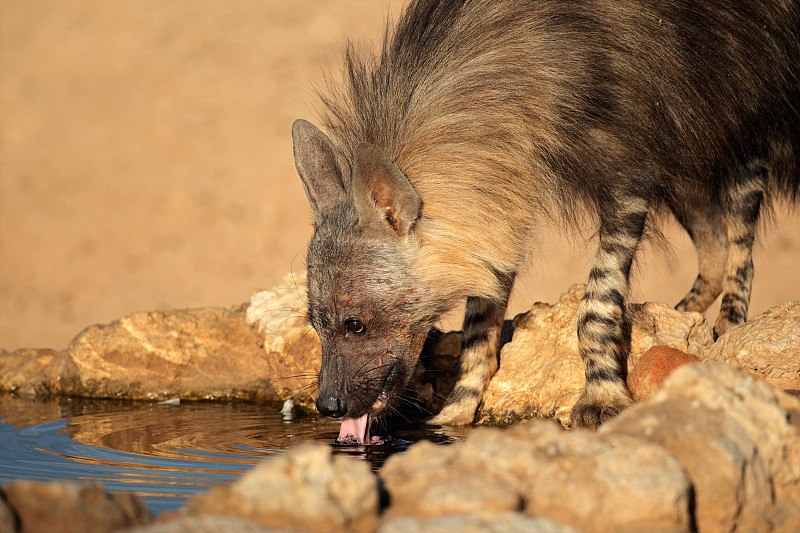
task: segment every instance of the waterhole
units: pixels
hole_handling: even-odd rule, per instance
[[[335,453],[352,455],[369,462],[375,472],[391,454],[403,452],[412,443],[421,440],[447,444],[464,438],[466,430],[443,431],[424,427],[393,431],[385,445],[364,447],[333,446],[339,430],[339,422],[318,416],[281,415],[281,406],[235,402],[184,402],[168,404],[73,398],[45,402],[0,394],[0,484],[15,479],[39,480],[72,479],[101,481],[111,493],[131,492],[141,496],[155,515],[180,508],[191,495],[234,481],[250,468],[302,442],[315,442],[331,445]]]

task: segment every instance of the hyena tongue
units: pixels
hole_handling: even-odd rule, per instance
[[[371,415],[368,413],[358,418],[343,418],[341,424],[340,431],[335,443],[350,445],[382,444],[384,440],[379,437],[373,437],[370,433]]]

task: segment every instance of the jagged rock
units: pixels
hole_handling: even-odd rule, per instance
[[[791,411],[800,413],[800,402],[727,365],[715,363],[685,365],[675,371],[664,383],[664,388],[647,401],[635,406],[600,428],[599,435],[625,434],[646,439],[666,449],[682,463],[692,481],[696,504],[695,520],[699,531],[800,531],[800,426],[792,421]]]
[[[485,423],[505,423],[532,417],[556,418],[564,422],[569,419],[569,413],[584,387],[584,368],[578,350],[576,312],[585,287],[581,285],[573,285],[555,305],[535,303],[529,311],[514,318],[513,339],[501,349],[500,368],[490,383],[478,414],[478,420]],[[630,304],[627,312],[631,323],[631,345],[627,364],[629,371],[634,369],[640,356],[653,346],[667,346],[694,354],[713,341],[713,332],[700,313],[682,313],[662,303]]]
[[[0,532],[7,533],[13,533],[16,529],[16,518],[0,493]]]
[[[36,533],[43,532],[54,533],[84,531],[101,533],[115,531],[132,526],[148,523],[152,519],[149,510],[137,496],[129,494],[110,495],[98,482],[68,481],[45,482],[23,481],[15,481],[2,485],[2,495],[11,511],[16,518],[19,533]],[[16,531],[13,527],[4,531]]]
[[[693,355],[687,354],[680,350],[664,346],[654,346],[646,351],[637,362],[635,367],[628,373],[627,384],[634,400],[638,402],[645,400],[661,388],[666,377],[678,367],[691,362],[699,362],[699,358]]]
[[[478,507],[490,515],[504,515],[518,511],[534,516],[544,516],[583,531],[743,531],[763,532],[800,530],[800,401],[727,365],[713,362],[682,365],[666,381],[662,390],[601,427],[598,433],[560,430],[550,422],[539,421],[524,423],[505,431],[489,428],[476,430],[465,442],[438,448],[428,443],[416,443],[404,454],[391,457],[380,472],[392,503],[385,513],[387,523],[430,524],[435,517],[460,516]]]
[[[291,533],[286,529],[269,528],[239,517],[207,515],[199,516],[190,515],[167,520],[149,525],[125,530],[125,533],[218,533],[222,532],[231,533]]]
[[[78,385],[82,393],[92,396],[161,399],[175,397],[190,399],[243,397],[254,398],[253,391],[265,389],[267,383],[263,376],[271,376],[272,365],[258,348],[255,338],[245,323],[243,309],[205,308],[181,311],[135,313],[108,325],[89,327],[75,338],[69,348],[70,358],[78,370]]]
[[[282,346],[282,351],[265,353],[260,338],[245,321],[245,306],[234,308],[205,308],[164,312],[146,312],[132,314],[110,324],[88,327],[77,336],[66,351],[40,350],[22,350],[0,353],[0,390],[10,390],[22,394],[48,395],[57,394],[92,397],[158,400],[177,397],[188,400],[234,398],[264,401],[285,399],[312,382],[315,377],[314,367],[319,365],[319,352],[312,349],[317,335],[304,333]]]
[[[774,307],[744,324],[730,330],[720,337],[717,342],[698,354],[702,358],[728,363],[741,368],[759,377],[781,390],[800,390],[800,302],[795,301],[782,304]]]
[[[680,464],[660,447],[626,435],[599,436],[588,432],[566,432],[551,422],[531,421],[505,431],[493,428],[478,429],[464,442],[441,448],[425,442],[415,444],[404,454],[390,457],[381,472],[392,504],[384,514],[389,519],[408,515],[427,518],[468,513],[477,508],[489,513],[500,514],[521,510],[531,516],[547,517],[583,531],[635,531],[645,526],[664,531],[685,531],[690,525],[690,485]],[[630,503],[631,494],[636,494],[635,506]]]
[[[107,325],[92,326],[80,333],[66,350],[19,350],[13,353],[0,352],[0,390],[14,390],[22,394],[65,394],[78,396],[160,400],[175,397],[186,399],[237,398],[266,401],[293,398],[296,405],[313,408],[316,376],[321,358],[320,342],[305,316],[305,274],[288,274],[278,287],[254,293],[249,305],[236,308],[208,308],[162,312],[136,313]],[[556,418],[568,425],[568,414],[584,386],[583,366],[578,353],[575,315],[585,287],[575,284],[553,305],[538,303],[505,325],[504,336],[510,339],[501,350],[499,370],[491,381],[478,413],[478,422],[504,424],[531,417]],[[627,308],[631,326],[628,371],[635,372],[640,356],[654,345],[671,347],[704,359],[720,360],[742,366],[782,389],[800,389],[800,303],[783,304],[729,332],[714,345],[712,331],[700,313],[682,313],[660,303],[630,304]],[[421,356],[409,388],[421,406],[420,413],[437,413],[454,386],[461,336],[460,332],[432,335]]]
[[[191,514],[238,516],[268,527],[299,531],[319,532],[338,531],[368,532],[376,529],[379,506],[379,492],[377,479],[366,462],[339,455],[333,455],[330,446],[303,444],[292,449],[289,453],[262,463],[231,485],[214,489],[209,493],[196,496],[187,504],[186,511]]]
[[[284,399],[291,398],[299,405],[311,408],[316,400],[316,387],[308,387],[316,382],[321,362],[321,344],[318,336],[309,323],[306,313],[306,275],[304,271],[299,273],[290,273],[285,276],[277,287],[255,292],[251,297],[246,313],[246,321],[254,330],[267,354],[267,358],[279,362],[274,371],[270,375],[272,388]]]
[[[46,396],[64,394],[66,390],[74,389],[74,382],[77,375],[77,371],[66,350],[36,349],[24,348],[11,353],[0,349],[0,390],[11,391],[25,395]]]
[[[435,517],[428,519],[409,516],[388,521],[380,528],[379,533],[450,533],[454,532],[465,533],[577,533],[575,529],[559,524],[551,519],[530,517],[517,513],[491,514],[481,510],[473,513]]]

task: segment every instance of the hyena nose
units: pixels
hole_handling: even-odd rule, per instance
[[[346,407],[343,403],[340,398],[326,395],[320,395],[317,400],[316,405],[319,412],[324,415],[335,418],[342,417],[346,412]]]

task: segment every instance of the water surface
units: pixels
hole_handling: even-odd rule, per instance
[[[281,406],[233,402],[182,402],[177,405],[75,398],[49,402],[0,395],[0,483],[15,479],[43,480],[66,479],[99,480],[112,492],[132,492],[141,496],[155,514],[180,508],[189,496],[232,481],[257,464],[301,442],[333,443],[338,434],[339,422],[316,416],[285,416],[280,413]],[[359,456],[377,470],[391,454],[401,452],[418,439],[447,444],[463,438],[466,430],[446,433],[427,428],[393,432],[387,445],[367,447],[335,447],[335,452]]]

